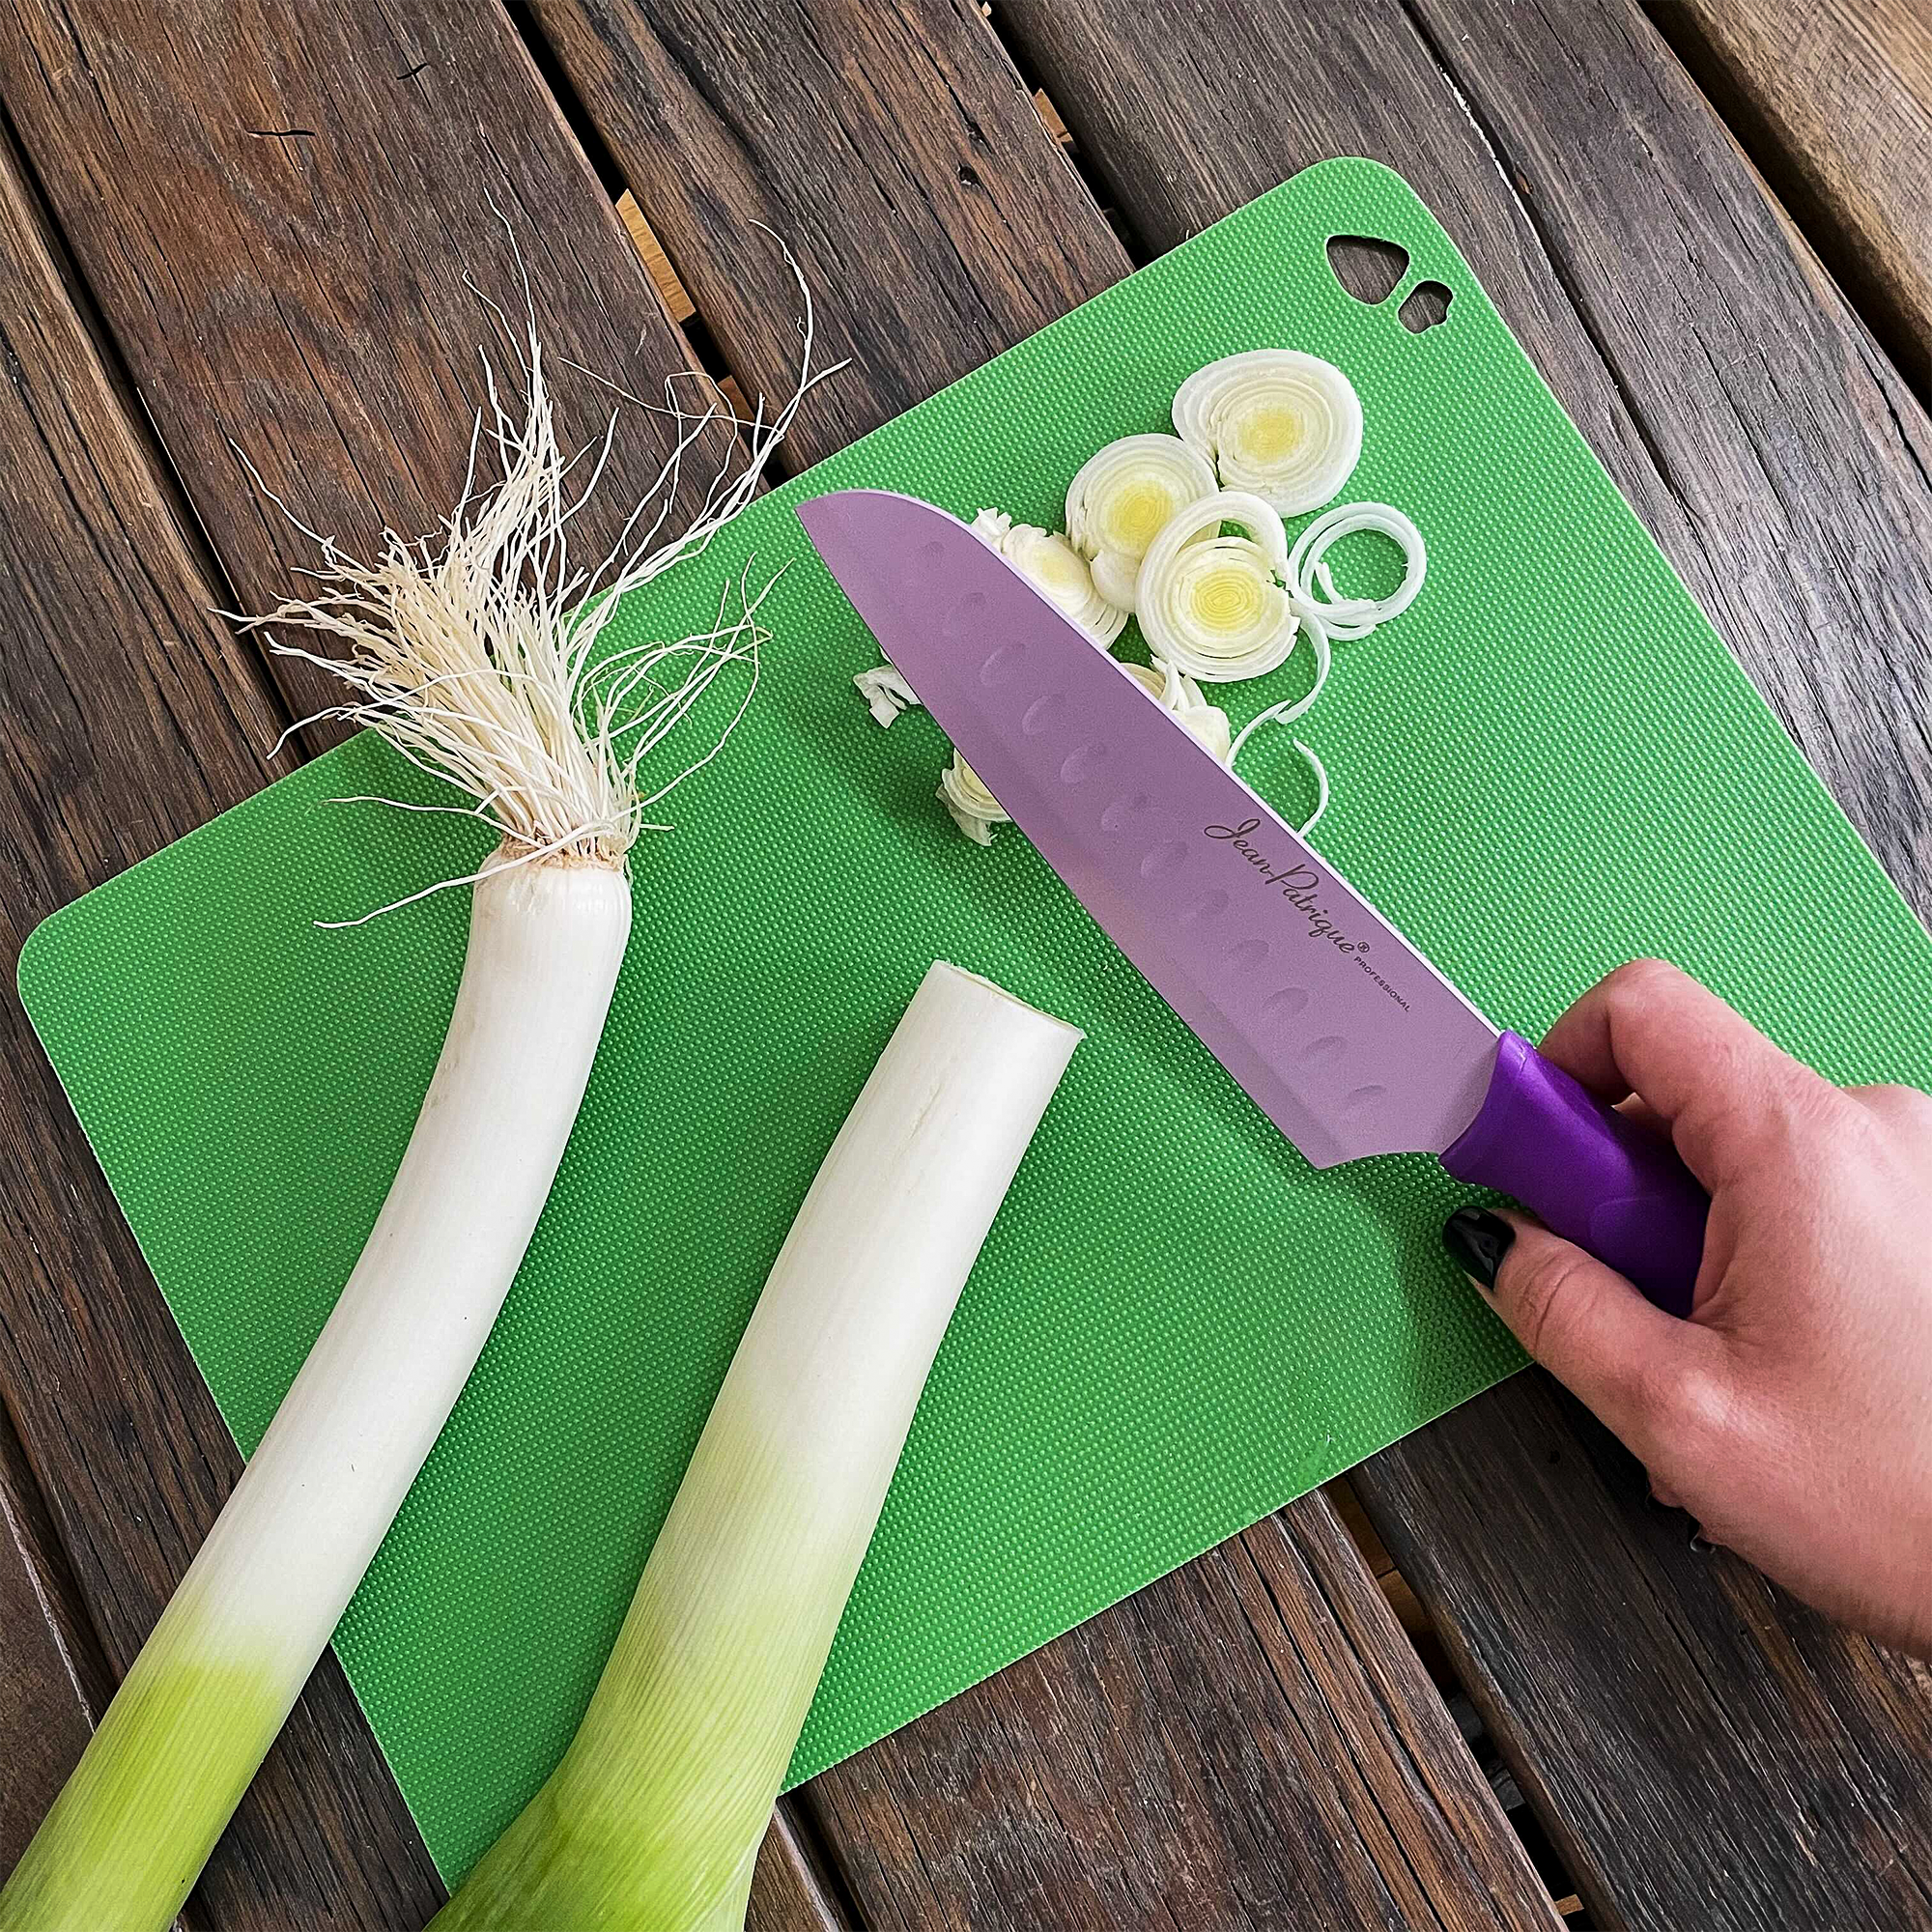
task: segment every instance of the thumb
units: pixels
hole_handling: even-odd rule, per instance
[[[1656,1308],[1624,1277],[1522,1213],[1462,1209],[1444,1225],[1445,1244],[1527,1351],[1576,1394],[1641,1459],[1656,1443],[1662,1421],[1658,1411],[1662,1399],[1688,1368],[1708,1332]]]

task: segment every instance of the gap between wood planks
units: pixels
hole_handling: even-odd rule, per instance
[[[1582,1932],[1590,1925],[1583,1905],[1527,1810],[1522,1796],[1491,1751],[1487,1760],[1476,1747],[1486,1741],[1472,1705],[1456,1675],[1444,1646],[1428,1614],[1372,1525],[1346,1475],[1321,1486],[1434,1685],[1448,1704],[1468,1746],[1550,1888],[1555,1912]],[[694,366],[714,361],[713,337],[683,280],[629,186],[619,186],[616,210],[647,270],[666,312],[692,347]],[[781,1846],[776,1840],[768,1846],[760,1869],[771,1868],[774,1889],[787,1892],[794,1885],[819,1889],[815,1863],[795,1837]],[[1044,130],[1059,146],[1077,154],[1077,142],[1043,87],[1029,90]],[[741,416],[748,415],[743,390],[732,374],[719,366],[712,371],[718,387]],[[985,5],[979,10],[993,32]]]

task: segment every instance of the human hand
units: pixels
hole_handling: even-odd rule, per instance
[[[1597,1094],[1663,1130],[1713,1199],[1691,1318],[1662,1315],[1623,1278],[1520,1212],[1460,1211],[1445,1228],[1445,1242],[1526,1349],[1584,1401],[1645,1464],[1658,1499],[1694,1514],[1708,1539],[1735,1549],[1800,1597],[1886,1642],[1932,1657],[1932,1096],[1899,1086],[1839,1090],[1776,1048],[1720,1000],[1673,966],[1646,959],[1614,971],[1555,1023],[1542,1051]]]

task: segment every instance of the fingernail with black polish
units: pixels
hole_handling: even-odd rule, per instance
[[[1692,1521],[1688,1541],[1690,1549],[1693,1552],[1701,1555],[1710,1553],[1718,1547],[1704,1535],[1700,1524]]]
[[[1486,1210],[1463,1208],[1451,1215],[1444,1224],[1443,1240],[1447,1251],[1460,1267],[1486,1289],[1492,1287],[1499,1268],[1513,1241],[1515,1231],[1508,1222]]]

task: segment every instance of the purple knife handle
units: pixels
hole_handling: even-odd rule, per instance
[[[1513,1195],[1557,1234],[1627,1276],[1654,1304],[1674,1315],[1689,1316],[1702,1251],[1709,1199],[1664,1139],[1615,1112],[1514,1033],[1503,1032],[1485,1102],[1472,1123],[1441,1155],[1442,1166],[1459,1180]]]

